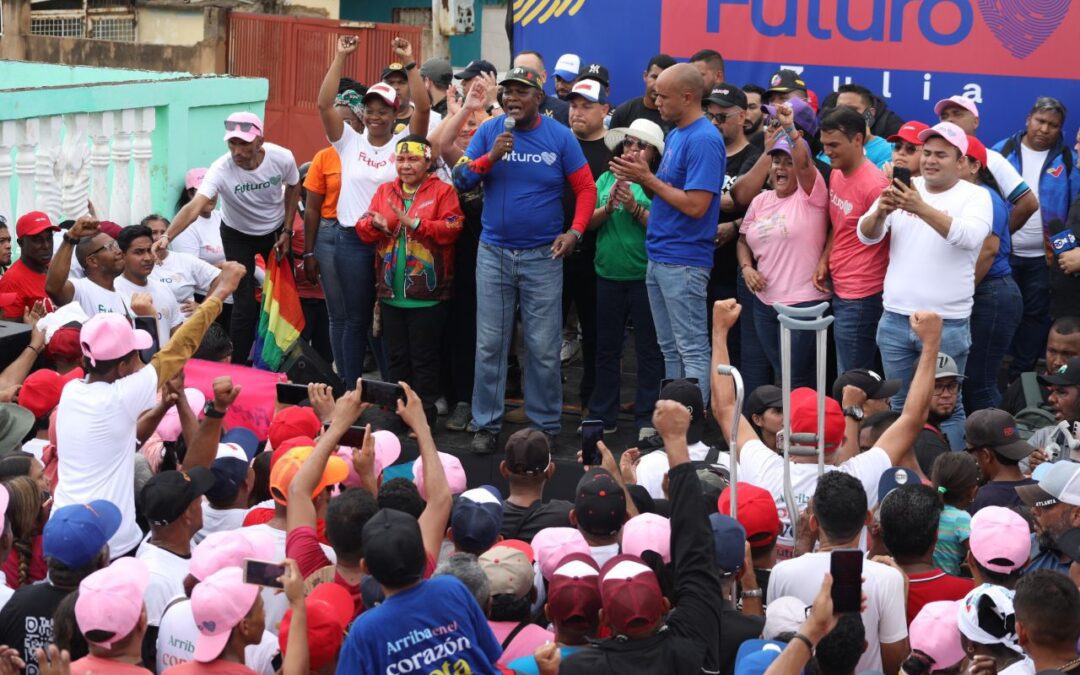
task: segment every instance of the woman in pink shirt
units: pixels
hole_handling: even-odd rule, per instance
[[[762,192],[751,203],[741,225],[737,251],[740,270],[748,287],[756,296],[752,314],[759,340],[775,372],[780,373],[779,325],[773,303],[797,306],[811,306],[829,298],[829,294],[815,289],[812,279],[826,243],[828,191],[823,179],[811,160],[809,149],[782,110],[779,119],[789,127],[787,137],[781,134],[767,154],[771,157],[770,180],[775,189]],[[792,387],[814,386],[814,334],[807,332],[794,332],[792,336]]]

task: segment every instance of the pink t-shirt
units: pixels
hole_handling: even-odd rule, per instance
[[[830,294],[820,292],[813,287],[812,277],[825,246],[827,235],[827,189],[822,176],[817,173],[811,194],[807,194],[800,185],[791,195],[780,199],[775,190],[763,191],[751,203],[740,228],[757,262],[757,269],[766,281],[766,289],[757,295],[762,302],[768,304],[779,302],[787,304],[828,299]]]
[[[851,300],[863,298],[882,292],[889,259],[889,248],[887,239],[877,244],[868,246],[859,241],[856,229],[860,218],[867,212],[889,182],[883,173],[870,161],[865,161],[849,177],[835,170],[830,174],[829,195],[829,216],[833,230],[833,244],[829,259],[830,274],[835,294],[841,298]]]
[[[90,655],[88,655],[71,663],[70,668],[71,675],[152,675],[152,671],[140,666]]]
[[[507,645],[499,662],[505,664],[523,656],[532,656],[536,649],[547,642],[553,641],[555,637],[553,633],[535,624],[529,624],[516,634],[513,640]],[[508,621],[488,621],[489,625],[497,641],[501,644],[517,626],[518,622]]]

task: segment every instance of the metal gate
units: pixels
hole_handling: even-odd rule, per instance
[[[234,12],[229,13],[228,70],[231,75],[266,78],[270,82],[264,122],[266,139],[292,150],[298,163],[309,161],[317,151],[328,145],[317,109],[317,94],[326,71],[335,53],[337,36],[350,33],[360,38],[360,48],[347,59],[343,74],[367,85],[378,81],[383,68],[394,60],[391,40],[400,35],[413,45],[416,61],[421,62],[422,27],[417,26],[341,21]]]

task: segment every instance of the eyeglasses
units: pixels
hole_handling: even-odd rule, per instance
[[[715,121],[721,124],[725,123],[727,118],[734,115],[736,113],[713,113],[706,111],[704,113],[705,117],[711,120]]]
[[[120,248],[116,241],[113,240],[90,253],[86,257],[88,258],[103,250],[108,250],[112,252],[120,252]]]
[[[915,154],[919,149],[913,144],[900,141],[896,141],[893,145],[894,151],[905,154]]]
[[[242,122],[230,121],[226,120],[224,124],[226,131],[236,131],[238,130],[245,133],[254,130],[262,132],[257,124],[250,122]]]
[[[935,383],[934,388],[934,393],[946,393],[944,392],[954,393],[958,392],[960,386],[959,382],[955,382],[948,383]]]
[[[631,137],[626,137],[624,141],[624,148],[635,148],[643,150],[654,146],[642,140]]]

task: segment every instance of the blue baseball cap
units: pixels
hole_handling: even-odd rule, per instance
[[[773,661],[777,659],[786,647],[784,643],[779,641],[757,639],[759,640],[748,640],[742,643],[737,652],[734,670],[735,675],[764,675]]]
[[[114,504],[105,500],[95,500],[87,504],[78,504],[67,506],[53,512],[43,531],[43,553],[46,558],[54,558],[70,569],[80,568],[94,560],[108,543],[109,539],[118,531],[122,518],[120,511]]]
[[[234,443],[243,450],[249,461],[254,458],[258,451],[259,440],[254,431],[244,427],[234,427],[228,431],[222,436],[221,443]]]
[[[722,576],[729,576],[735,573],[744,562],[745,554],[746,532],[742,525],[736,520],[720,513],[713,513],[709,517],[713,538],[715,555],[717,566]]]
[[[883,472],[878,483],[878,490],[877,494],[879,503],[892,491],[905,485],[915,485],[922,484],[919,476],[912,470],[901,467],[892,467]]]
[[[233,457],[219,457],[214,460],[210,468],[214,481],[212,487],[205,492],[205,496],[211,501],[216,503],[229,502],[236,498],[238,492],[247,478],[250,466],[248,461]]]
[[[502,497],[498,489],[490,485],[484,485],[468,490],[459,495],[455,501],[451,515],[450,524],[455,544],[459,550],[478,555],[486,551],[495,544],[502,527],[503,515]]]

